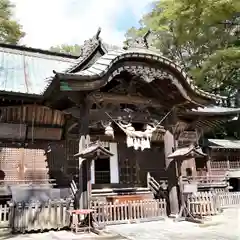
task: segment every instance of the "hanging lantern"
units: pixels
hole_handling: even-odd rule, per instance
[[[105,127],[105,135],[110,136],[113,138],[114,138],[114,130],[112,126],[111,127],[111,122],[109,125]]]

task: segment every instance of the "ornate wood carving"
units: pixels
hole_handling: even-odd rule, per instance
[[[223,101],[220,103],[226,102],[226,98],[207,93],[199,89],[194,85],[193,80],[188,77],[179,66],[172,61],[163,57],[159,54],[147,51],[125,51],[119,52],[120,51],[105,55],[89,68],[78,74],[65,74],[57,73],[57,75],[68,87],[64,87],[63,90],[71,91],[76,90],[82,91],[87,90],[95,90],[101,88],[122,72],[125,71],[133,71],[138,74],[145,75],[144,77],[145,81],[149,82],[153,79],[151,75],[159,79],[159,74],[162,71],[166,72],[168,78],[172,79],[172,84],[177,86],[179,92],[185,99],[193,102],[195,101],[201,103],[209,103],[212,101]],[[149,72],[146,74],[142,72],[141,68]],[[139,68],[138,71],[132,70],[134,68]],[[78,84],[78,87],[75,85]]]
[[[121,120],[119,119],[126,120],[126,121],[131,120],[131,122],[148,123],[152,121],[152,119],[157,120],[161,120],[161,116],[159,115],[151,114],[146,111],[131,111],[129,112],[126,110],[117,109],[119,110],[113,110],[106,108],[102,108],[104,109],[95,109],[90,111],[90,115],[89,117],[91,121],[101,121],[112,120],[106,115],[105,111],[106,112],[110,113],[111,117],[116,120]],[[75,107],[73,108],[67,109],[64,111],[68,114],[72,114],[71,115],[76,118],[80,118],[79,108]],[[68,129],[74,128],[75,124],[76,123],[72,123],[69,127]]]
[[[143,36],[144,37],[138,37],[133,40],[134,41],[128,41],[127,43],[127,47],[126,45],[125,49],[132,48],[143,48],[148,49],[149,47],[148,42],[148,38],[151,32],[149,29]]]
[[[94,100],[95,101],[100,102],[111,103],[115,103],[120,104],[118,103],[127,104],[132,104],[139,105],[150,106],[156,108],[162,108],[162,106],[156,99],[146,98],[148,97],[132,96],[117,94],[107,93],[97,92],[99,93],[94,93],[90,95]]]

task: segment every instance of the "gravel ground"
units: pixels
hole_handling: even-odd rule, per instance
[[[238,209],[227,209],[220,215],[208,219],[205,223],[200,225],[188,222],[174,222],[172,219],[168,219],[161,221],[134,224],[116,225],[107,227],[107,231],[112,233],[115,237],[110,238],[116,240],[116,239],[145,240],[145,239],[152,240],[196,240],[240,240],[240,208]],[[2,235],[0,239],[21,240],[36,240],[40,239],[49,240],[59,240],[92,239],[99,239],[90,234],[76,235],[70,232],[62,231],[60,232],[52,232],[37,234],[30,234],[14,236]],[[109,239],[109,238],[102,236],[101,239]]]

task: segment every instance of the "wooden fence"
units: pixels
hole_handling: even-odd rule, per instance
[[[157,200],[147,199],[149,200],[133,201],[125,202],[121,203],[117,203],[94,201],[92,203],[92,207],[95,211],[94,212],[94,216],[96,220],[97,220],[99,224],[109,225],[114,224],[131,223],[143,221],[157,220],[166,217],[166,204],[165,200]]]
[[[220,208],[238,207],[240,207],[240,192],[220,192],[222,193],[217,193],[217,203]]]
[[[201,217],[205,216],[218,214],[221,210],[223,208],[236,207],[240,206],[240,192],[199,192],[195,195],[192,195],[188,196],[187,203],[187,207],[190,212],[195,216],[199,216]]]
[[[13,232],[22,232],[39,231],[55,229],[63,229],[70,226],[70,216],[67,210],[73,209],[73,205],[71,200],[61,200],[59,201],[50,201],[43,203],[38,202],[34,202],[27,204],[20,204],[12,205],[14,204],[6,205],[0,205],[0,227],[3,228],[10,227]]]
[[[9,205],[5,204],[1,205],[0,206],[0,228],[5,228],[9,227],[9,212],[10,214],[9,208],[10,210]]]
[[[192,195],[188,197],[187,203],[187,207],[193,216],[199,216],[201,217],[209,215],[214,215],[218,213],[218,209],[216,203],[216,194],[209,192],[199,192],[195,195]]]

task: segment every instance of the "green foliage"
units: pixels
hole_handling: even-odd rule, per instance
[[[18,42],[25,34],[22,30],[21,25],[19,25],[16,21],[12,20],[13,14],[12,10],[15,6],[12,4],[11,4],[9,0],[0,0],[0,42],[2,42],[10,44],[17,44]]]
[[[212,91],[216,90],[229,95],[233,95],[236,89],[240,88],[240,47],[230,47],[222,50],[216,50],[214,54],[213,54],[202,64],[201,68],[196,68],[192,70],[192,73],[195,77],[196,81],[200,87],[207,90],[211,89]]]
[[[81,46],[77,44],[73,45],[63,44],[62,45],[54,46],[56,47],[51,47],[50,50],[54,52],[64,53],[73,55],[80,56],[81,52]]]
[[[151,29],[154,35],[151,44],[162,52],[164,56],[172,59],[179,64],[196,79],[196,83],[207,90],[215,92],[216,90],[228,95],[232,93],[237,87],[240,88],[239,70],[240,66],[239,61],[239,42],[240,4],[240,0],[162,0],[155,2],[153,9],[140,20],[141,27],[139,29],[131,28],[126,34],[126,43],[137,36],[142,35],[146,32],[146,29]]]

